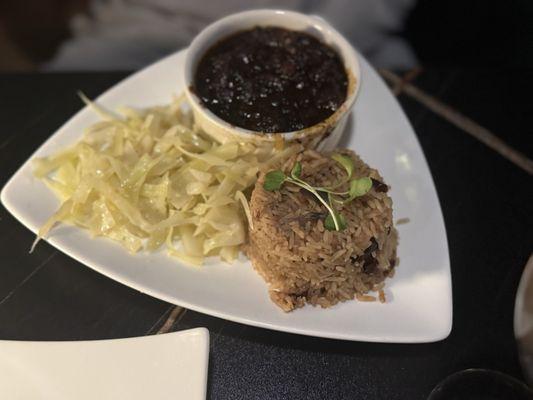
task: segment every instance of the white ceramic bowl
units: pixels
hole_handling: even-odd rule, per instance
[[[342,35],[321,18],[283,10],[252,10],[231,15],[221,19],[208,26],[193,40],[188,49],[184,71],[184,79],[186,90],[186,95],[193,110],[198,125],[206,132],[222,143],[229,141],[276,141],[281,138],[287,142],[298,142],[309,148],[326,149],[334,148],[340,139],[349,113],[356,99],[361,82],[361,76],[358,58],[355,50]],[[232,34],[242,30],[251,29],[257,26],[272,26],[303,31],[316,37],[336,50],[339,54],[344,63],[348,77],[348,93],[345,102],[327,119],[313,126],[295,132],[263,133],[257,132],[234,126],[218,117],[204,106],[194,91],[194,78],[197,65],[207,50],[216,43]]]

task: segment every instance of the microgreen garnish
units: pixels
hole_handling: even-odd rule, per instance
[[[343,215],[339,213],[335,209],[334,213],[338,223],[340,229],[336,229],[335,220],[332,216],[333,215],[329,213],[324,222],[324,227],[329,230],[331,231],[336,230],[343,230],[347,227],[346,221]]]
[[[266,173],[263,185],[264,189],[268,191],[275,191],[280,189],[285,182],[291,183],[304,189],[315,195],[319,202],[325,206],[329,213],[324,222],[324,227],[329,230],[333,230],[340,231],[345,229],[347,225],[345,218],[340,212],[335,209],[334,203],[347,204],[357,197],[363,196],[369,191],[372,186],[372,181],[370,177],[356,178],[352,179],[354,168],[353,160],[348,156],[340,154],[334,154],[330,157],[339,163],[346,170],[346,177],[330,187],[315,187],[301,179],[302,167],[301,162],[296,162],[292,168],[289,176],[285,175],[281,170],[276,170]],[[347,182],[349,182],[349,190],[344,192],[338,192],[334,190]]]
[[[365,195],[372,187],[372,180],[368,177],[358,179],[354,179],[350,181],[349,197],[348,196],[349,201],[350,201],[357,197]]]
[[[354,166],[353,164],[353,160],[348,156],[340,154],[332,154],[331,158],[336,161],[343,166],[347,173],[347,178],[345,179],[349,180],[351,177],[353,173]]]
[[[299,179],[301,174],[302,167],[300,161],[296,162],[292,170],[291,171],[291,176],[295,179]]]
[[[264,189],[268,191],[272,191],[279,190],[281,187],[283,183],[287,178],[283,172],[279,170],[274,170],[276,171],[271,171],[266,174],[264,184]]]

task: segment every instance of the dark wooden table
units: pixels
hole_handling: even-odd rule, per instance
[[[522,270],[532,250],[533,208],[532,178],[533,130],[532,74],[522,71],[483,71],[427,70],[398,74],[382,71],[411,121],[424,150],[436,184],[446,222],[452,268],[454,315],[452,334],[442,342],[413,345],[375,344],[320,339],[270,331],[238,324],[179,308],[142,294],[104,277],[64,255],[45,243],[40,244],[32,255],[27,253],[34,236],[0,206],[0,339],[35,340],[73,340],[129,337],[206,326],[211,333],[208,399],[425,399],[434,385],[450,373],[469,367],[492,368],[522,378],[513,336],[512,317],[515,293]],[[56,74],[0,75],[0,187],[41,143],[82,106],[76,95],[79,88],[92,98],[125,77],[127,73]]]

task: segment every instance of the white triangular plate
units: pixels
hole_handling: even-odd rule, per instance
[[[209,333],[204,327],[190,330],[160,335],[123,339],[87,341],[53,342],[0,341],[0,386],[3,399],[18,400],[36,399],[45,400],[117,400],[174,399],[205,400],[206,394],[209,342]]]
[[[446,234],[441,210],[433,181],[422,151],[412,128],[398,103],[381,79],[364,58],[360,56],[362,71],[362,86],[341,145],[355,150],[371,166],[378,169],[391,187],[395,218],[410,218],[410,223],[398,227],[400,235],[398,254],[401,261],[394,277],[387,281],[386,292],[388,302],[384,304],[350,301],[326,310],[309,306],[287,314],[270,302],[265,284],[244,256],[231,265],[212,259],[202,268],[192,268],[181,264],[163,253],[131,255],[116,244],[105,239],[90,239],[87,233],[75,227],[61,227],[55,230],[48,241],[63,252],[104,275],[147,294],[190,309],[241,323],[277,330],[321,337],[378,342],[428,342],[443,339],[450,333],[452,321],[452,301],[450,267]],[[124,106],[143,107],[166,103],[183,89],[182,72],[185,50],[170,56],[129,77],[100,96],[96,101],[109,108]],[[58,201],[43,183],[33,177],[30,162],[25,162],[3,189],[1,199],[6,208],[34,233],[58,207]],[[77,141],[85,128],[99,119],[86,107],[73,117],[39,148],[34,156],[45,156]]]

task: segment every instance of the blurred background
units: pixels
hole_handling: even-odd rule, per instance
[[[322,16],[346,36],[377,68],[406,69],[421,66],[497,67],[528,68],[533,67],[533,0],[490,1],[474,0],[457,1],[423,0],[234,0],[216,1],[194,0],[0,0],[0,71],[20,72],[29,71],[48,71],[135,70],[183,47],[206,25],[227,14],[251,8],[284,8]]]

